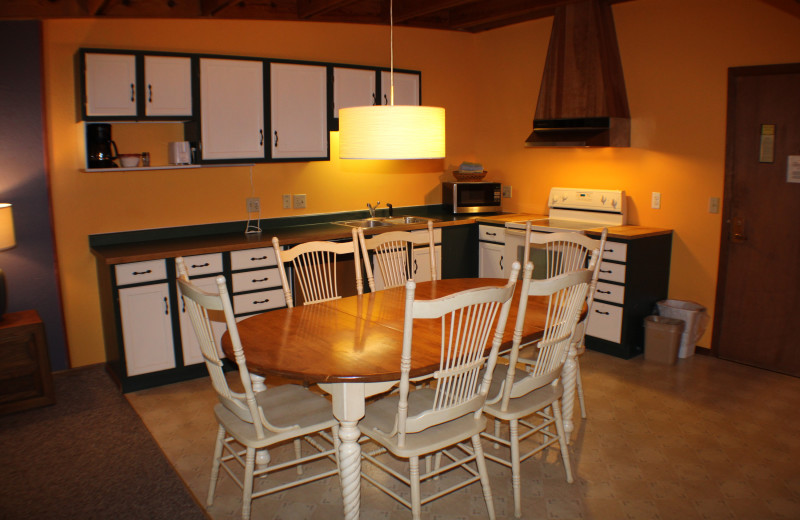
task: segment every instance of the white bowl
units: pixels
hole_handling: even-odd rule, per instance
[[[122,167],[137,167],[141,158],[141,154],[120,154],[119,157]]]

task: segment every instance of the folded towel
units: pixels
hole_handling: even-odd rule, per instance
[[[483,172],[483,167],[480,163],[462,162],[459,167],[459,171],[470,172]]]

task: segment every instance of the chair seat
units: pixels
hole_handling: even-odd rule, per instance
[[[482,416],[477,419],[473,413],[429,428],[420,432],[406,434],[404,447],[398,446],[397,437],[388,435],[393,431],[398,408],[399,395],[391,395],[367,406],[365,416],[359,424],[362,433],[374,439],[395,455],[405,458],[427,454],[467,440],[485,429],[486,419]],[[435,393],[434,389],[422,388],[409,393],[408,398],[408,413],[409,417],[421,411],[430,409]]]
[[[548,384],[517,398],[510,399],[506,412],[501,410],[501,400],[491,404],[487,403],[484,407],[484,412],[494,417],[507,420],[524,417],[533,413],[547,406],[561,397],[563,390],[560,380],[555,384]],[[508,367],[504,365],[497,365],[493,374],[492,381],[487,401],[493,401],[499,397],[502,388],[502,384],[506,376]],[[529,376],[527,371],[517,368],[514,375],[515,383]]]
[[[297,424],[298,428],[283,432],[274,432],[264,429],[265,439],[258,439],[252,424],[245,422],[219,402],[214,409],[217,419],[231,435],[243,444],[254,447],[263,447],[325,429],[338,424],[332,413],[331,403],[323,397],[314,393],[299,385],[288,384],[270,388],[255,394],[258,405],[262,407],[267,421],[275,427],[284,428]]]

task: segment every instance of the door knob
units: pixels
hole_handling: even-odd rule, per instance
[[[747,240],[745,232],[745,225],[744,218],[740,217],[734,217],[731,223],[731,240],[737,242],[743,242]]]

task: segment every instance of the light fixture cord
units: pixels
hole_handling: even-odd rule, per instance
[[[393,106],[394,104],[394,88],[393,65],[393,0],[390,0],[390,105]]]

